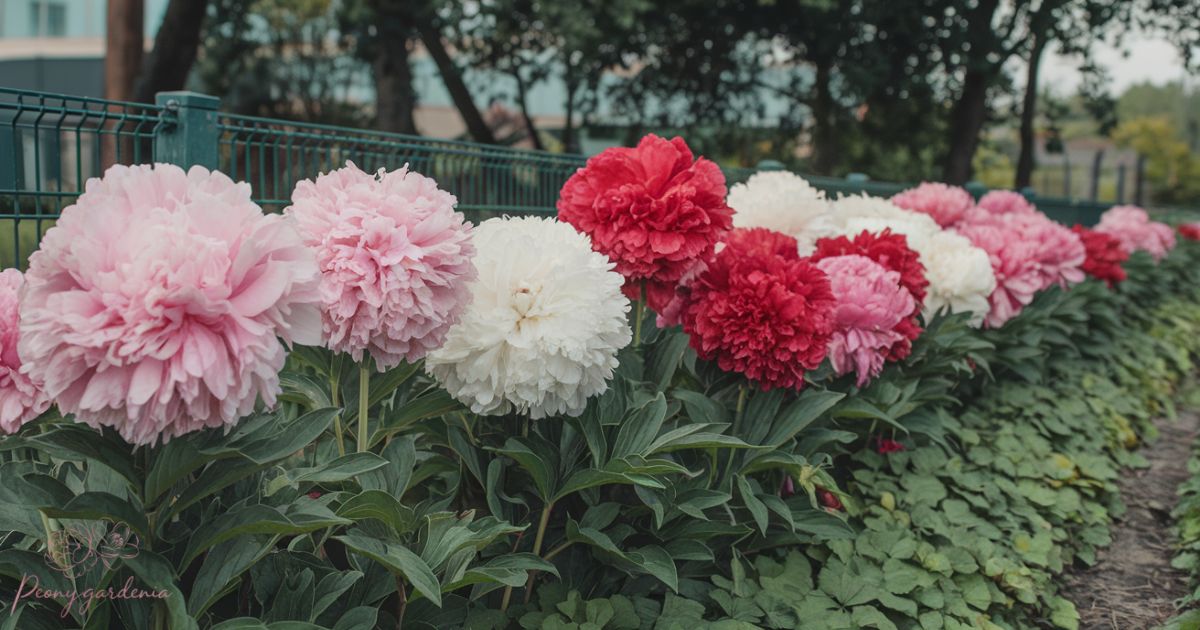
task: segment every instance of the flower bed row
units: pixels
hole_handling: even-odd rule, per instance
[[[65,212],[31,259],[27,275],[4,271],[1,403],[0,576],[18,627],[281,628],[444,627],[720,627],[891,628],[1022,627],[1038,616],[1072,628],[1073,608],[1054,595],[1050,575],[1105,541],[1115,477],[1148,417],[1169,402],[1171,380],[1189,370],[1195,322],[1194,246],[1175,248],[1174,232],[1135,207],[1114,208],[1095,230],[1059,226],[1012,193],[991,193],[977,204],[962,190],[928,183],[889,200],[861,197],[827,200],[794,174],[765,172],[728,192],[715,164],[692,156],[683,142],[649,136],[637,148],[607,150],[574,175],[561,192],[559,220],[505,217],[470,226],[434,182],[406,169],[369,175],[350,165],[298,186],[284,215],[263,215],[247,187],[200,168],[114,167]]]

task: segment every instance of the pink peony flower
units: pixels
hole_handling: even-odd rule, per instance
[[[458,322],[470,297],[468,283],[476,277],[470,224],[454,208],[456,197],[438,188],[436,182],[406,168],[369,174],[349,162],[346,167],[298,183],[285,214],[294,220],[306,245],[314,250],[321,273],[320,289],[326,345],[335,352],[347,352],[358,362],[368,350],[380,372],[396,366],[403,360],[415,361],[441,346],[450,327]]]
[[[1176,245],[1174,234],[1170,227],[1163,223],[1151,221],[1147,212],[1141,207],[1127,205],[1112,207],[1102,215],[1095,231],[1106,233],[1118,239],[1124,251],[1131,254],[1137,251],[1146,251],[1156,260],[1161,260]]]
[[[966,212],[974,206],[974,199],[965,189],[940,183],[925,182],[914,188],[900,192],[891,198],[892,203],[901,208],[927,214],[943,227],[949,227],[961,220]]]
[[[15,432],[23,425],[31,421],[49,408],[50,400],[39,385],[21,371],[22,363],[18,354],[19,323],[18,296],[24,280],[21,272],[15,269],[6,269],[0,273],[0,433],[10,434]]]
[[[869,258],[859,255],[844,255],[821,259],[816,266],[828,275],[836,303],[833,316],[834,330],[828,346],[828,355],[835,370],[839,375],[854,371],[857,376],[857,383],[860,388],[880,373],[892,347],[906,339],[905,331],[900,329],[902,323],[912,315],[916,305],[912,294],[900,284],[900,273],[887,269]]]
[[[1034,211],[1002,214],[970,214],[960,226],[975,224],[991,224],[1016,233],[1022,239],[1032,244],[1040,278],[1039,291],[1057,285],[1063,288],[1083,281],[1085,277],[1084,266],[1087,256],[1086,248],[1080,236],[1069,228],[1050,219],[1039,211]]]
[[[1016,315],[1031,302],[1036,292],[1044,286],[1044,278],[1042,269],[1038,261],[1038,243],[1024,238],[1020,231],[1006,221],[974,222],[959,226],[956,231],[988,254],[997,285],[989,297],[989,311],[984,323],[991,328],[1000,326]]]
[[[1021,194],[1010,190],[994,190],[983,195],[977,204],[978,208],[992,214],[1028,214],[1037,212],[1036,207]]]
[[[251,201],[249,185],[197,166],[186,173],[175,165],[112,166],[101,179],[88,180],[84,194],[64,212],[31,258],[20,313],[19,355],[34,382],[43,381],[46,394],[65,412],[94,427],[111,426],[133,444],[152,444],[205,428],[228,427],[252,410],[259,399],[272,406],[280,389],[277,375],[285,360],[284,342],[318,343],[320,338],[316,265],[292,226],[280,215],[266,215]]]

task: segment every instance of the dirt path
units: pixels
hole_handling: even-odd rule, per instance
[[[1187,593],[1186,575],[1169,567],[1173,554],[1170,512],[1176,501],[1176,489],[1188,476],[1186,465],[1193,441],[1200,427],[1200,416],[1190,412],[1182,414],[1176,422],[1158,420],[1160,438],[1142,452],[1150,464],[1149,468],[1132,472],[1121,485],[1121,494],[1128,508],[1124,517],[1113,525],[1113,544],[1099,553],[1096,566],[1067,575],[1064,595],[1074,602],[1081,616],[1080,630],[1146,630],[1154,628],[1174,615],[1173,601]]]

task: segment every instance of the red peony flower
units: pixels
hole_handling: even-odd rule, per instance
[[[1195,241],[1200,241],[1200,222],[1194,222],[1179,225],[1177,229],[1181,236],[1187,239]]]
[[[609,257],[626,280],[624,290],[631,299],[639,299],[643,282],[652,298],[651,307],[663,307],[663,296],[670,297],[676,284],[712,255],[716,244],[731,227],[733,211],[725,202],[726,188],[724,176],[715,163],[703,158],[695,159],[684,141],[677,137],[669,141],[651,134],[643,138],[636,148],[610,148],[591,158],[563,185],[557,205],[559,218],[591,237],[593,249]]]
[[[819,239],[816,243],[816,251],[811,257],[814,263],[826,258],[847,255],[859,255],[869,258],[889,270],[900,274],[900,284],[915,298],[915,307],[910,317],[894,328],[906,337],[892,346],[886,357],[888,361],[904,360],[911,352],[912,344],[922,332],[917,317],[921,311],[929,283],[918,253],[908,246],[907,236],[885,229],[878,234],[865,230],[852,239],[846,236]]]
[[[1093,277],[1105,281],[1110,287],[1126,279],[1126,273],[1121,265],[1130,257],[1122,246],[1120,240],[1106,233],[1093,230],[1077,224],[1071,229],[1080,236],[1086,251],[1086,259],[1081,268],[1084,272]]]
[[[765,389],[803,387],[805,371],[817,368],[824,358],[832,332],[832,313],[836,304],[827,276],[809,261],[784,251],[779,244],[789,244],[793,252],[797,246],[793,238],[764,231],[751,231],[722,250],[690,286],[687,304],[682,309],[682,322],[691,344],[701,358],[716,361],[721,370],[739,372]]]
[[[816,494],[821,505],[828,510],[835,511],[843,511],[844,507],[837,495],[826,489],[818,486],[816,489]]]
[[[889,454],[906,450],[906,447],[898,441],[888,438],[878,437],[876,441],[876,451],[880,454]]]
[[[737,252],[741,255],[764,254],[776,255],[788,260],[800,260],[797,238],[765,228],[756,227],[734,229],[726,235],[723,241],[723,247]]]

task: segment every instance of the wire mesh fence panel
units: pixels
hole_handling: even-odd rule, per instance
[[[458,208],[475,221],[502,214],[553,214],[560,187],[586,161],[580,156],[562,155],[324,125],[287,122],[239,115],[222,115],[218,122],[221,168],[235,179],[251,182],[257,201],[271,212],[287,207],[296,182],[353,163],[366,171],[405,167],[430,177],[458,198]]]
[[[250,183],[256,200],[268,211],[279,211],[287,206],[296,183],[353,162],[367,171],[407,167],[431,178],[458,198],[458,208],[475,222],[505,214],[535,214],[553,216],[562,184],[587,161],[584,156],[559,154],[342,127],[219,113],[218,98],[180,91],[158,94],[159,106],[0,88],[0,266],[22,266],[45,232],[82,191],[87,180],[113,165],[170,161],[185,167],[195,164],[218,168],[234,179]],[[907,186],[903,184],[874,181],[861,174],[845,178],[805,176],[811,184],[833,198],[855,194],[889,197]],[[1030,198],[1038,207],[1059,222],[1094,224],[1109,204],[1041,196]],[[729,187],[748,180],[758,168],[724,167]],[[783,168],[781,163],[763,163],[763,169]],[[980,195],[984,188],[977,186],[971,190]]]
[[[0,88],[0,265],[22,267],[44,233],[82,191],[87,179],[97,176],[112,164],[135,164],[152,161],[154,134],[160,118],[157,106]]]

